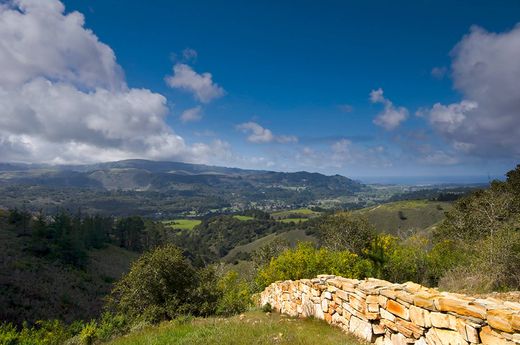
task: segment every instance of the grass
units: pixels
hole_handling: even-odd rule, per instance
[[[306,235],[304,230],[292,230],[277,234],[270,234],[266,236],[260,238],[252,242],[242,245],[237,246],[229,251],[229,253],[222,259],[225,261],[229,260],[233,257],[240,252],[251,253],[272,241],[277,240],[284,240],[288,241],[291,245],[295,245],[298,242],[309,242],[307,241],[317,242],[316,238],[312,236]]]
[[[198,318],[185,322],[167,322],[155,327],[150,327],[143,330],[115,340],[108,344],[115,345],[200,345],[227,344],[231,345],[254,344],[260,345],[283,344],[318,345],[328,344],[357,345],[365,344],[352,336],[342,333],[340,329],[331,326],[322,321],[310,319],[306,320],[289,318],[278,314],[267,314],[257,311],[229,318]]]
[[[201,220],[191,219],[176,219],[172,220],[162,221],[164,222],[162,223],[174,229],[187,230],[192,230],[193,228],[201,223]]]
[[[320,215],[320,212],[317,212],[307,208],[301,208],[299,209],[274,212],[270,215],[277,218],[288,217],[296,215],[307,216],[315,216]]]
[[[292,222],[297,223],[304,222],[309,220],[309,218],[286,218],[282,219],[278,219],[277,221],[284,223],[290,223]]]
[[[233,218],[243,221],[253,220],[255,218],[251,216],[238,215],[234,215]]]
[[[372,207],[365,208],[353,212],[365,216],[376,228],[380,232],[388,233],[396,235],[404,235],[411,234],[419,231],[426,232],[440,222],[445,218],[445,212],[452,208],[452,203],[423,200],[412,200],[410,201],[403,201],[393,202]]]

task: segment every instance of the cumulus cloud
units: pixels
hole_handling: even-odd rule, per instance
[[[287,143],[294,143],[298,141],[298,138],[295,136],[279,135],[274,135],[271,130],[263,127],[255,122],[246,122],[236,126],[238,130],[249,134],[247,140],[253,143],[265,143],[276,142],[284,144]]]
[[[201,106],[197,106],[192,108],[187,109],[182,113],[180,117],[182,122],[188,122],[199,121],[202,117],[202,108]]]
[[[379,89],[371,91],[370,96],[370,101],[373,103],[380,103],[384,105],[384,109],[373,121],[373,123],[384,128],[385,130],[390,131],[396,129],[403,122],[408,118],[408,110],[403,107],[395,107],[392,102],[384,97],[383,91],[380,87]]]
[[[213,81],[212,74],[207,72],[200,74],[193,70],[189,65],[182,63],[176,63],[173,68],[173,75],[165,78],[166,82],[170,87],[184,90],[192,93],[197,100],[203,103],[208,103],[225,95],[225,90]]]
[[[338,105],[339,110],[345,113],[351,113],[353,110],[353,106],[352,106],[348,104],[340,104],[342,105]]]
[[[451,53],[452,59],[452,74],[455,88],[464,96],[461,102],[448,105],[436,104],[430,109],[429,119],[434,128],[447,139],[452,142],[454,148],[474,155],[487,156],[509,155],[520,156],[520,88],[518,82],[520,75],[520,24],[511,30],[501,33],[492,33],[478,27],[473,27],[470,31],[456,46]]]
[[[0,154],[1,160],[35,162],[76,163],[142,157],[156,159],[187,159],[195,161],[204,160],[217,155],[226,155],[227,145],[222,142],[189,145],[168,126],[165,120],[168,113],[167,102],[164,96],[146,89],[129,88],[112,49],[100,41],[91,30],[85,28],[83,14],[76,12],[66,13],[63,4],[57,0],[17,0],[0,5],[0,64],[2,71],[0,78]]]

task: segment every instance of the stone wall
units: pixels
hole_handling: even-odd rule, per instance
[[[262,306],[268,304],[276,311],[296,317],[314,316],[370,342],[386,345],[409,344],[455,345],[469,344],[510,345],[520,344],[520,303],[508,302],[491,298],[479,299],[459,294],[442,292],[413,283],[396,284],[376,279],[357,280],[327,275],[322,275],[314,279],[306,279],[273,283],[261,293],[259,302]]]

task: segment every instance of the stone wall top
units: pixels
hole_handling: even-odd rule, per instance
[[[377,279],[370,278],[363,280],[350,279],[331,275],[321,275],[316,278],[293,281],[282,281],[271,284],[260,294],[260,305],[270,304],[276,311],[299,317],[315,316],[371,342],[382,344],[432,344],[436,345],[453,344],[490,344],[507,345],[520,344],[520,303],[499,300],[494,298],[477,298],[462,294],[443,292],[411,282],[397,284]]]

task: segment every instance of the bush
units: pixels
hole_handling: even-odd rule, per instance
[[[193,313],[197,314],[197,305],[192,304],[193,294],[197,284],[196,271],[182,254],[181,250],[171,244],[143,254],[133,265],[129,273],[122,278],[116,285],[111,294],[110,306],[119,312],[128,316],[133,319],[142,318],[148,321],[153,322],[170,319],[182,314]]]
[[[272,259],[270,263],[261,268],[258,273],[256,278],[257,288],[261,290],[273,282],[281,280],[295,280],[305,278],[312,278],[320,274],[331,274],[354,278],[363,278],[371,275],[372,269],[372,265],[370,261],[361,258],[357,255],[346,250],[340,251],[333,251],[325,248],[317,249],[310,243],[299,243],[296,248],[287,250],[277,257]]]
[[[30,327],[25,323],[20,331],[13,324],[0,324],[0,345],[59,345],[64,343],[68,339],[74,335],[69,328],[59,321],[55,320],[51,321],[38,321],[35,326]]]
[[[252,301],[249,286],[245,281],[240,279],[237,272],[233,271],[230,271],[221,278],[218,282],[218,289],[221,294],[217,306],[216,314],[228,316],[246,311],[251,305]]]

